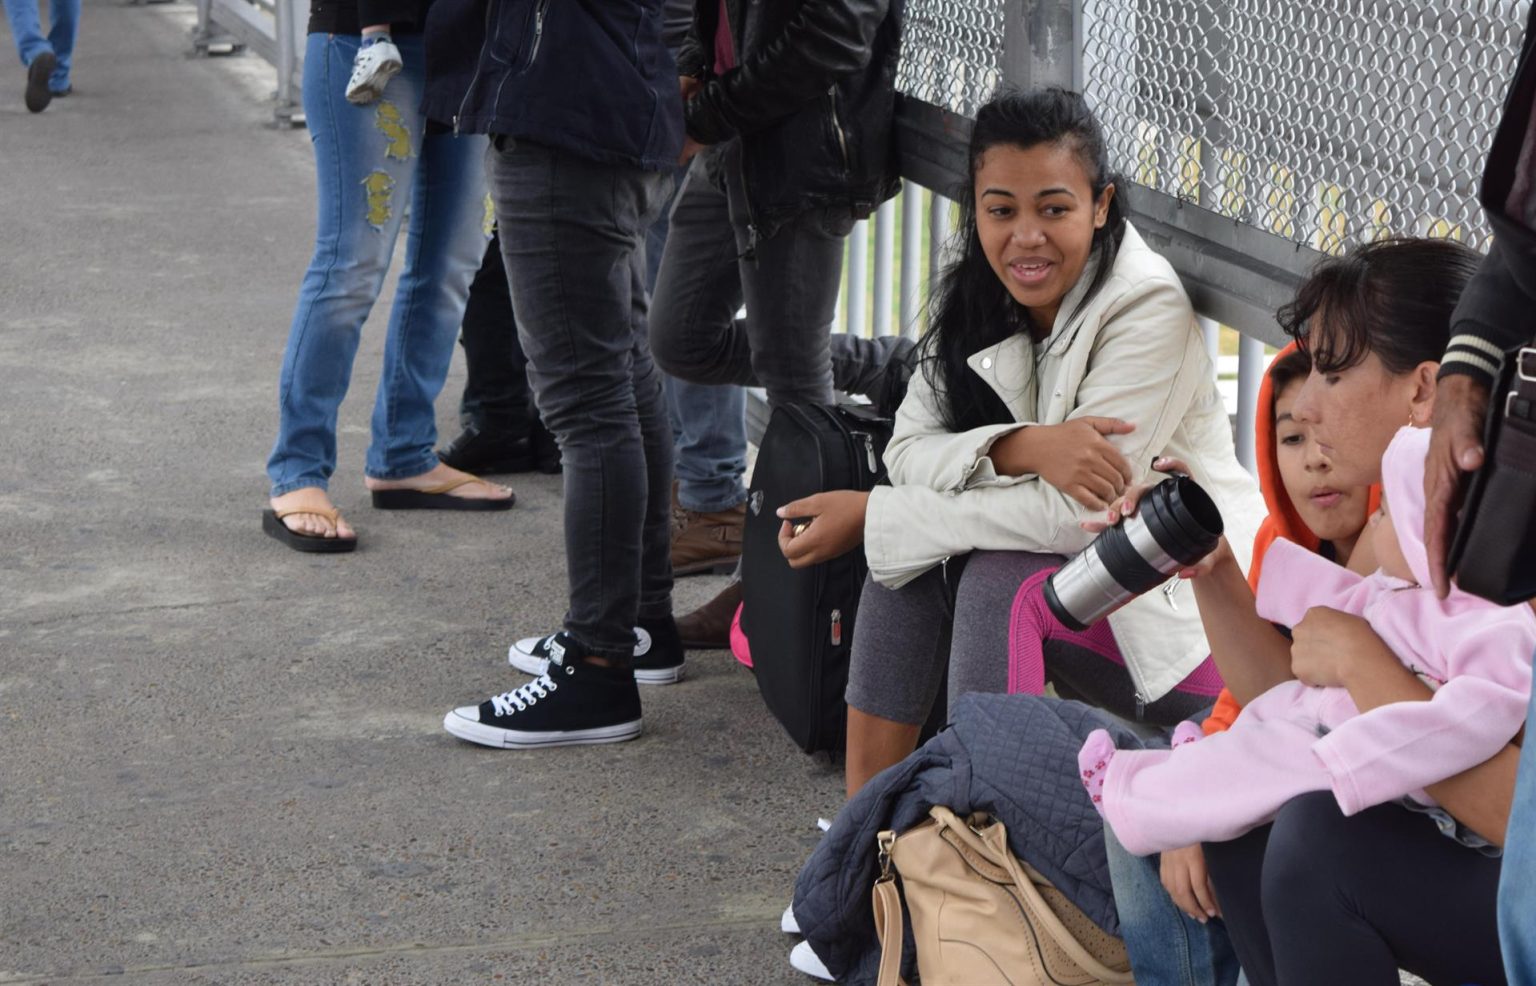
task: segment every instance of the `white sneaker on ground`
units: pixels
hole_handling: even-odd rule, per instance
[[[797,935],[801,933],[800,928],[793,912],[793,903],[787,906],[782,915],[780,929],[785,934]],[[824,833],[830,829],[831,825],[830,819],[818,818],[816,823],[819,830]]]
[[[390,79],[403,68],[403,62],[398,48],[390,40],[381,40],[360,49],[354,59],[352,72],[345,93],[346,100],[358,106],[370,103],[381,95]]]
[[[634,627],[636,642],[632,655],[634,677],[637,683],[648,685],[674,684],[684,679],[686,670],[685,659],[674,621],[669,617],[665,620]],[[508,661],[515,669],[536,676],[546,674],[551,656],[551,645],[558,634],[518,639],[508,648]]]
[[[792,967],[805,974],[823,981],[835,982],[834,978],[824,964],[816,954],[808,942],[803,941],[794,947],[790,953],[789,960]]]

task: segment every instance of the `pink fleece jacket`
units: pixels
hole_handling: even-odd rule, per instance
[[[1394,703],[1323,725],[1328,731],[1311,749],[1332,780],[1332,790],[1346,815],[1417,792],[1424,787],[1470,768],[1494,755],[1516,735],[1524,720],[1531,683],[1532,654],[1536,649],[1536,616],[1528,606],[1501,607],[1454,588],[1446,601],[1437,599],[1431,586],[1422,535],[1424,510],[1422,480],[1429,438],[1428,429],[1402,428],[1383,457],[1384,491],[1397,538],[1417,584],[1397,580],[1379,571],[1363,578],[1291,542],[1277,541],[1267,554],[1257,596],[1257,612],[1267,620],[1294,627],[1313,606],[1324,606],[1363,617],[1402,662],[1436,691],[1431,700]],[[1326,704],[1349,711],[1351,702]]]

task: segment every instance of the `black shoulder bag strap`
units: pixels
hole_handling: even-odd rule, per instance
[[[1450,559],[1459,588],[1501,605],[1514,605],[1536,597],[1536,343],[1507,352],[1494,390],[1485,431],[1485,464],[1474,477],[1458,525]]]

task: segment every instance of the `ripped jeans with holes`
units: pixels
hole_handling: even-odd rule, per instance
[[[399,35],[395,39],[405,65],[374,102],[359,107],[344,96],[360,37],[317,33],[307,36],[302,98],[317,166],[318,226],[314,253],[303,279],[283,361],[279,387],[279,432],[267,466],[273,497],[303,487],[326,488],[337,463],[337,413],[347,390],[363,326],[383,288],[403,222],[407,221],[404,263],[391,308],[365,466],[367,476],[396,480],[425,473],[437,465],[434,403],[446,378],[472,278],[480,263],[492,228],[483,166],[484,136],[426,135],[426,121],[418,112],[424,81],[424,53],[421,35]]]

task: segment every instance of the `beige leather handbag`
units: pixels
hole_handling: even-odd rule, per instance
[[[873,892],[874,917],[882,949],[878,986],[906,986],[900,975],[903,934],[902,894],[911,915],[922,986],[1092,986],[1134,983],[1124,944],[1098,927],[1037,871],[1016,859],[1007,846],[1005,826],[983,813],[964,821],[947,808],[935,806],[926,821],[899,836],[889,830],[878,835],[881,873]]]

